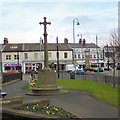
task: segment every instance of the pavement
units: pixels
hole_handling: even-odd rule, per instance
[[[24,99],[22,100],[26,101],[44,99],[46,98],[51,100],[50,101],[51,105],[57,106],[76,114],[77,115],[80,117],[85,119],[86,118],[118,118],[118,108],[111,105],[107,104],[104,102],[91,96],[86,92],[80,91],[70,90],[68,93],[59,95],[47,96],[32,96],[26,95],[27,91],[22,90],[22,88],[28,81],[27,77],[24,77],[24,80],[14,83],[13,83],[2,88],[4,92],[6,92],[9,94],[5,97],[18,96],[23,96]]]

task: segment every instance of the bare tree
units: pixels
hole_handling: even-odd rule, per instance
[[[110,43],[111,51],[110,56],[113,62],[113,75],[115,78],[115,67],[116,63],[120,62],[119,59],[120,61],[120,37],[116,31],[114,30],[113,30],[110,35]],[[115,82],[113,79],[113,85],[115,88]]]

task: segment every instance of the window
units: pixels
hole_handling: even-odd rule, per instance
[[[14,55],[14,59],[17,60],[15,59],[19,59],[19,55]]]
[[[6,66],[8,67],[5,67],[5,70],[10,70],[10,66]]]
[[[67,58],[67,53],[64,53],[64,58]]]
[[[52,53],[50,52],[48,52],[48,58],[51,59],[52,57]]]
[[[82,54],[82,58],[85,58],[84,54],[83,56]]]
[[[94,58],[96,58],[96,55],[94,55]]]
[[[37,59],[38,59],[38,53],[34,53],[34,58]]]
[[[81,58],[80,54],[78,54],[78,58]]]
[[[24,53],[24,58],[27,59],[28,59],[28,53]]]
[[[91,60],[92,59],[92,55],[90,55]]]
[[[11,55],[6,55],[6,60],[11,60]]]

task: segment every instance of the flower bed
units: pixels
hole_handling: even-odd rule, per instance
[[[44,99],[40,100],[34,100],[32,101],[19,103],[17,106],[12,106],[14,107],[8,106],[10,105],[3,106],[2,111],[2,119],[5,120],[42,120],[47,119],[56,120],[56,118],[62,118],[60,119],[66,118],[74,120],[72,119],[77,118],[79,118],[79,120],[81,120],[80,118],[74,114],[63,109],[55,106],[51,106],[50,104],[50,100],[48,99]]]
[[[48,104],[49,105],[43,104],[45,105],[41,104],[37,103],[38,104],[30,105],[28,107],[28,105],[21,107],[17,108],[17,110],[27,111],[30,112],[36,113],[40,114],[38,113],[45,115],[47,119],[48,118],[77,118],[77,116],[76,116],[71,113],[66,111],[61,108],[53,106],[51,106]]]

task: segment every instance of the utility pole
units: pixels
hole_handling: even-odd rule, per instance
[[[59,55],[58,42],[58,37],[56,37],[57,47],[57,67],[58,77],[59,79]]]
[[[108,72],[109,70],[109,54],[108,43],[107,46],[107,58],[108,58],[107,62],[108,66],[107,65],[108,68]]]
[[[20,72],[19,65],[19,51],[17,51],[17,60],[18,72]]]

